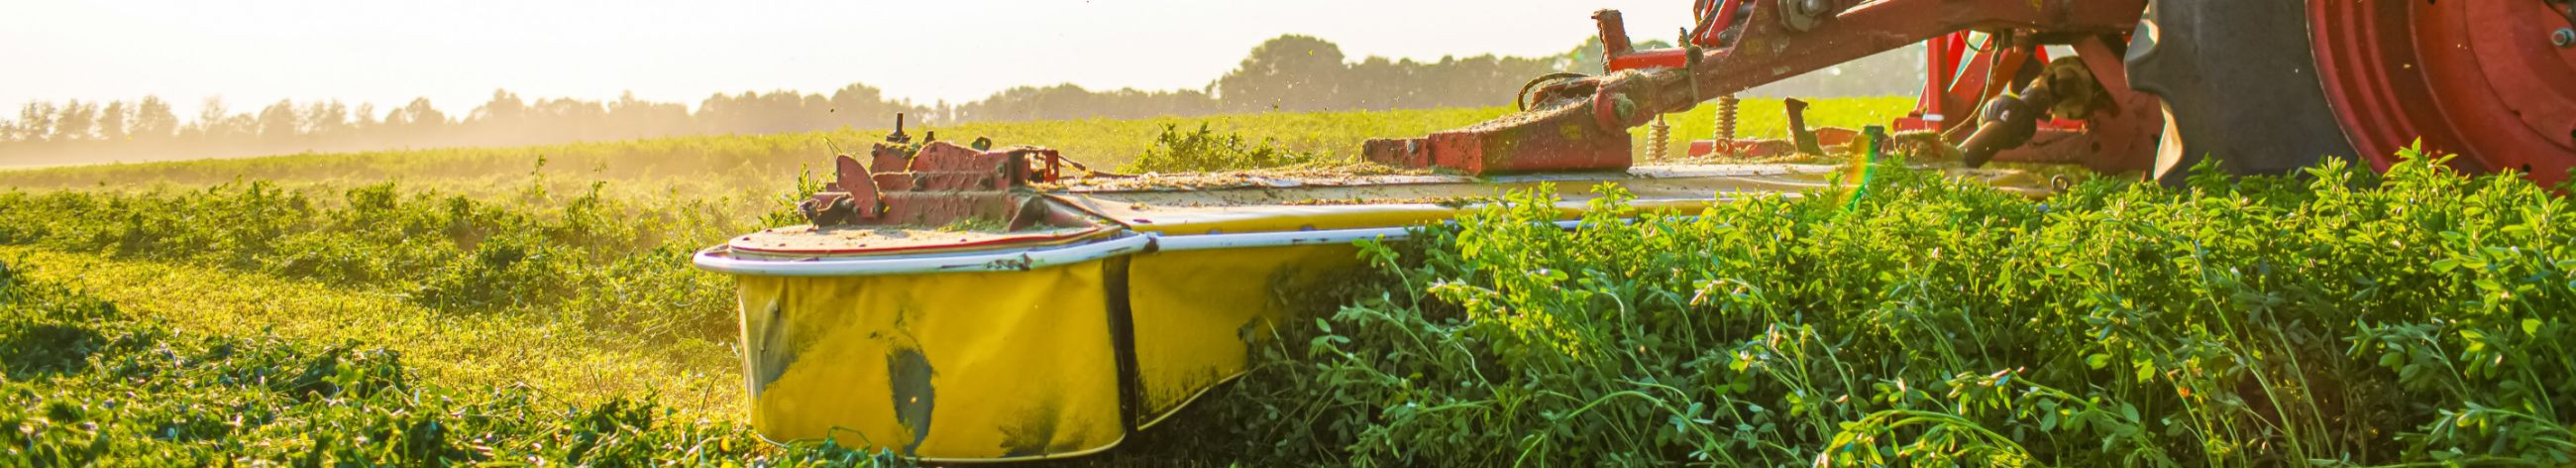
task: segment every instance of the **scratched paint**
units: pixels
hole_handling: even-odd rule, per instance
[[[1030,457],[1046,455],[1055,449],[1057,435],[1056,431],[1061,418],[1060,400],[1042,397],[1036,406],[1029,409],[1013,422],[1001,428],[1004,437],[1001,446],[1005,451],[1005,457]]]
[[[1354,270],[1363,267],[1356,256],[1356,248],[1346,244],[1310,244],[1274,247],[1188,251],[1166,251],[1142,255],[1131,262],[1130,297],[1141,398],[1140,424],[1150,423],[1170,414],[1211,388],[1242,374],[1252,345],[1272,337],[1272,329],[1282,323],[1302,323],[1336,303],[1309,295],[1355,277]]]
[[[937,400],[936,389],[932,383],[935,373],[928,359],[917,349],[899,346],[886,359],[893,411],[898,422],[910,432],[911,440],[904,448],[903,453],[913,456],[929,435],[935,420],[933,414]]]
[[[758,343],[750,352],[755,356],[748,363],[750,374],[755,379],[751,389],[754,394],[776,381],[795,360],[790,340],[787,334],[792,328],[781,326],[757,327],[763,335],[757,340],[745,340],[746,343]],[[782,323],[783,310],[778,302],[772,302],[759,309],[760,320],[756,323]],[[752,317],[746,317],[746,322],[750,321]]]

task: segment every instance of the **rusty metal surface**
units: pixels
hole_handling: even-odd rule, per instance
[[[1468,128],[1435,133],[1423,138],[1369,140],[1363,146],[1364,157],[1371,161],[1407,168],[1436,167],[1473,175],[1566,171],[1603,171],[1623,169],[1632,164],[1631,145],[1624,123],[1605,123],[1590,100],[1557,100],[1539,104],[1543,107]]]
[[[994,151],[976,150],[937,140],[914,146],[889,136],[889,142],[876,144],[870,151],[870,162],[864,165],[849,155],[835,156],[835,179],[798,206],[810,223],[826,226],[865,225],[1024,227],[1028,220],[1046,218],[1046,214],[1025,212],[1044,209],[1045,205],[1030,203],[1036,198],[1022,186],[1030,182],[1050,182],[1058,178],[1065,163],[1056,151],[1042,148],[1020,147]]]

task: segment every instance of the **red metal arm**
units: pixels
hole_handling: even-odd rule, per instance
[[[2028,0],[1883,0],[1850,8],[1821,21],[1808,31],[1793,31],[1781,16],[1788,13],[1768,2],[1757,4],[1742,36],[1733,46],[1704,52],[1699,68],[1687,74],[1697,83],[1698,95],[1711,98],[1843,63],[1958,31],[2016,29],[2069,33],[2120,33],[2133,29],[2145,7],[2145,0],[2094,0],[2070,2],[2032,2]],[[1665,110],[1686,110],[1694,102],[1660,105]],[[1655,77],[1664,80],[1678,80],[1673,77]]]
[[[1606,62],[1619,73],[1541,88],[1530,111],[1422,139],[1374,140],[1363,154],[1380,161],[1427,161],[1443,167],[1474,173],[1626,168],[1632,161],[1626,128],[1641,125],[1659,114],[1688,110],[1699,102],[1958,31],[2009,29],[2081,34],[2121,33],[2132,30],[2144,11],[2146,0],[2033,1],[2029,0],[1882,0],[1860,4],[1852,0],[1827,0],[1827,9],[1809,17],[1785,10],[1786,2],[1751,0],[1753,5],[1731,44],[1702,49],[1695,61],[1687,54],[1690,48],[1632,51],[1615,10],[1596,15],[1602,29]],[[1720,10],[1703,14],[1731,15],[1726,5],[1743,5],[1735,0],[1711,2]],[[1722,23],[1692,38],[1697,42],[1731,26]]]

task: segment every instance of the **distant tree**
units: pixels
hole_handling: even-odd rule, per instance
[[[103,108],[97,118],[95,125],[101,138],[106,141],[125,141],[129,135],[129,128],[133,109],[127,104],[120,100],[112,101]]]
[[[22,107],[18,121],[19,132],[23,135],[20,141],[44,141],[50,138],[54,133],[55,119],[58,109],[52,102],[29,102]]]
[[[179,127],[179,122],[170,105],[156,96],[146,95],[135,108],[134,116],[129,133],[142,138],[153,139],[173,137]]]
[[[183,132],[194,138],[205,139],[217,138],[218,128],[228,115],[228,110],[225,103],[218,97],[208,97],[201,104],[199,114],[191,123],[185,126]]]
[[[607,112],[604,106],[598,102],[564,98],[540,100],[530,110],[532,120],[553,124],[538,127],[552,129],[565,137],[577,140],[592,140],[605,139],[617,134],[616,129],[608,127]]]
[[[828,99],[830,117],[834,122],[834,127],[852,125],[872,126],[884,125],[891,120],[893,113],[905,111],[910,105],[886,101],[880,89],[862,84],[854,83],[834,91]]]
[[[384,120],[385,125],[404,128],[413,131],[418,131],[448,124],[448,118],[444,113],[438,110],[425,98],[417,98],[409,103],[388,113]]]
[[[1243,111],[1280,110],[1289,111],[1315,110],[1338,107],[1341,103],[1327,100],[1338,95],[1345,71],[1344,54],[1336,44],[1310,36],[1288,35],[1269,40],[1255,47],[1237,68],[1217,80],[1218,97],[1230,110]]]
[[[526,110],[526,104],[514,93],[503,90],[496,90],[491,99],[471,112],[469,120],[487,124],[498,123],[514,123],[521,119]]]
[[[344,136],[350,127],[348,112],[344,104],[336,100],[311,103],[305,106],[300,114],[304,134],[328,137]]]
[[[81,141],[95,138],[96,122],[98,111],[96,103],[85,103],[78,100],[70,100],[62,107],[56,119],[54,141]]]
[[[622,94],[618,100],[607,105],[609,117],[616,127],[629,130],[631,135],[646,136],[668,135],[685,131],[690,115],[686,106],[680,104],[660,103],[639,99],[629,90]]]
[[[303,120],[294,104],[287,100],[282,100],[263,109],[258,113],[256,127],[258,137],[272,141],[280,141],[302,135]]]
[[[738,131],[742,114],[748,112],[742,108],[750,98],[751,93],[745,92],[741,98],[720,93],[714,94],[701,101],[694,119],[696,126],[700,131],[710,133],[728,133]]]
[[[1501,57],[1492,55],[1445,57],[1434,63],[1371,57],[1348,63],[1336,44],[1310,37],[1291,35],[1275,38],[1255,48],[1239,66],[1210,85],[1223,109],[1235,112],[1343,110],[1477,106],[1487,106],[1510,102],[1513,92],[1528,79],[1561,69],[1571,62],[1565,57]]]
[[[421,98],[388,109],[361,103],[352,110],[338,101],[302,103],[284,101],[247,113],[234,113],[214,98],[191,120],[177,118],[168,103],[148,95],[140,102],[81,103],[28,103],[15,119],[0,125],[0,141],[35,142],[58,139],[152,140],[178,138],[191,154],[238,155],[290,150],[349,151],[408,146],[507,145],[704,133],[759,133],[884,126],[893,112],[909,113],[916,124],[947,125],[973,120],[1035,120],[1203,115],[1218,112],[1304,111],[1486,106],[1508,103],[1522,82],[1547,72],[1566,70],[1599,73],[1599,45],[1585,44],[1568,53],[1539,57],[1443,57],[1435,61],[1380,57],[1348,57],[1336,44],[1309,36],[1289,35],[1271,39],[1250,50],[1235,69],[1195,90],[1093,90],[1070,84],[1014,87],[972,102],[936,101],[927,105],[888,99],[880,89],[856,82],[819,95],[790,90],[712,94],[692,109],[688,104],[648,101],[627,93],[607,102],[562,98],[529,100],[502,88],[468,112],[450,116]],[[1821,90],[1838,93],[1867,89],[1882,80],[1837,80]],[[80,145],[118,151],[167,153],[178,146],[130,146]],[[1891,73],[1854,64],[1843,68],[1844,75],[1868,77]],[[1895,65],[1919,65],[1918,57]],[[1640,48],[1660,47],[1655,40]]]
[[[1044,87],[1022,86],[1001,91],[988,98],[958,106],[956,111],[958,119],[1014,121],[1095,118],[1133,118],[1206,114],[1217,110],[1215,101],[1200,91],[1149,92],[1130,88],[1101,92],[1090,91],[1071,83]]]

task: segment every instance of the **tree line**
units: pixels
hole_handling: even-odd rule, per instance
[[[896,112],[921,112],[924,107],[886,98],[875,88],[855,83],[825,95],[790,91],[719,94],[703,100],[694,112],[685,104],[641,100],[629,93],[609,102],[564,98],[529,100],[504,89],[464,114],[449,114],[421,98],[391,109],[331,100],[299,103],[283,100],[255,109],[237,112],[220,98],[208,98],[193,119],[180,119],[167,101],[150,95],[133,102],[36,102],[23,105],[15,119],[0,122],[0,164],[72,163],[87,160],[157,160],[309,152],[357,151],[415,147],[502,146],[703,134],[784,132],[827,129],[873,123]]]
[[[769,133],[886,126],[891,113],[904,112],[931,123],[1191,116],[1224,113],[1338,111],[1504,105],[1529,78],[1557,71],[1599,72],[1601,48],[1596,38],[1561,54],[1540,57],[1478,56],[1422,61],[1371,56],[1353,61],[1334,43],[1310,36],[1286,35],[1259,44],[1231,71],[1197,90],[1145,91],[1126,89],[1095,91],[1069,84],[1015,87],[974,102],[924,104],[886,97],[879,88],[855,83],[824,94],[783,91],[711,95],[696,106],[636,99],[631,93],[609,101],[556,98],[530,100],[503,89],[469,111],[453,115],[420,98],[390,109],[331,100],[304,102],[283,100],[253,109],[234,109],[219,98],[208,98],[195,116],[181,118],[167,101],[152,95],[133,101],[27,102],[13,119],[0,120],[0,165],[77,163],[89,160],[150,160],[425,147],[524,145],[703,134]],[[1919,51],[1913,57],[1874,58],[1843,67],[1864,70],[1865,80],[1814,75],[1757,90],[1756,94],[1844,95],[1912,93],[1920,75],[1887,79],[1886,70],[1920,66]],[[1653,40],[1639,47],[1662,47]]]

